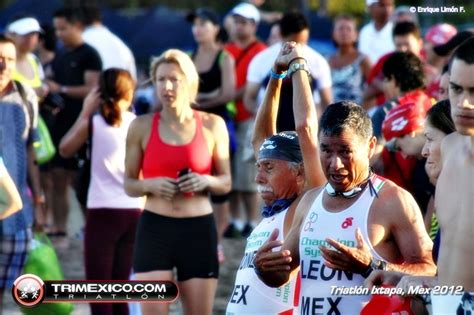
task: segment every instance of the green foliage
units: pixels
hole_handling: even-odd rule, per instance
[[[340,1],[336,0],[328,0],[328,11],[330,16],[335,16],[339,14],[345,13],[350,14],[357,17],[361,17],[365,12],[365,0]]]
[[[309,9],[313,11],[317,11],[320,9],[324,2],[326,2],[327,10],[329,15],[333,17],[339,14],[345,13],[346,14],[350,14],[356,17],[360,17],[364,14],[365,10],[365,0],[353,0],[349,1],[331,0],[307,0]]]

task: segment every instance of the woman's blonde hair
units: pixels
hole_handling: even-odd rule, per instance
[[[156,83],[156,73],[157,69],[161,64],[166,63],[173,63],[177,65],[180,69],[186,79],[188,86],[189,97],[191,104],[195,102],[197,97],[199,84],[199,76],[197,71],[192,60],[189,55],[177,49],[169,49],[164,52],[158,57],[152,59],[150,70],[150,76],[153,82]]]

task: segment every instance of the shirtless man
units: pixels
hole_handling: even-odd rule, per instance
[[[269,286],[278,287],[287,282],[290,275],[297,267],[301,268],[301,293],[300,304],[301,314],[332,314],[358,314],[370,295],[346,295],[336,292],[331,292],[333,287],[351,287],[362,285],[364,278],[373,269],[382,269],[403,271],[412,274],[421,274],[434,275],[435,267],[431,257],[432,243],[425,229],[419,208],[410,194],[390,181],[370,173],[369,160],[374,151],[376,140],[373,136],[371,122],[366,112],[357,104],[350,102],[339,102],[328,107],[321,117],[319,135],[322,167],[328,182],[325,186],[311,190],[305,194],[298,206],[293,225],[279,252],[271,250],[283,244],[275,239],[276,231],[274,231],[267,242],[257,252],[255,260],[255,268],[261,279]]]
[[[464,43],[454,54],[450,70],[449,97],[451,105],[451,113],[457,132],[445,138],[441,148],[443,163],[443,168],[437,183],[436,209],[442,235],[440,257],[438,263],[439,281],[441,285],[462,285],[466,291],[474,291],[474,270],[468,261],[472,261],[474,252],[472,242],[474,238],[474,231],[472,227],[472,221],[474,202],[474,195],[472,194],[474,174],[474,38]],[[451,181],[456,178],[456,185]]]
[[[370,276],[367,280],[369,287],[377,283],[396,284],[406,290],[410,286],[422,285],[427,286],[443,285],[453,288],[447,293],[456,293],[460,285],[467,292],[471,292],[471,299],[468,294],[464,294],[464,301],[472,300],[472,293],[474,289],[474,271],[472,264],[474,253],[472,242],[474,235],[472,224],[474,197],[472,193],[472,186],[474,174],[474,39],[469,39],[457,49],[452,58],[450,66],[449,98],[451,105],[451,113],[457,132],[446,137],[443,141],[441,148],[443,167],[437,182],[435,208],[441,232],[441,241],[438,262],[438,279],[434,278],[403,276],[405,274],[377,272]],[[433,314],[453,314],[468,307],[472,312],[473,306],[466,306],[467,301],[460,305],[461,295],[457,294],[432,295]]]

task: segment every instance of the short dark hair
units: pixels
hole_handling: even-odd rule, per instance
[[[290,35],[297,34],[306,29],[309,29],[309,24],[307,19],[301,12],[295,11],[285,13],[279,22],[280,28],[280,32],[282,37],[286,37]]]
[[[418,89],[424,87],[424,82],[425,76],[422,62],[416,55],[411,52],[394,52],[388,57],[383,65],[382,70],[385,77],[390,79],[394,78],[401,91],[406,92]]]
[[[428,110],[427,115],[427,120],[432,126],[446,134],[452,133],[456,131],[454,123],[451,116],[450,105],[449,100],[442,100],[437,103]]]
[[[351,101],[342,101],[329,105],[323,113],[320,120],[318,133],[327,136],[339,136],[344,130],[351,129],[360,137],[365,140],[369,140],[373,135],[373,129],[371,119],[365,110],[359,105]]]
[[[45,49],[46,49],[53,52],[56,50],[56,45],[57,39],[55,33],[54,27],[49,24],[41,24],[41,29],[42,27],[43,32],[39,34],[40,41],[42,41]]]
[[[79,9],[81,12],[80,19],[81,17],[81,22],[86,26],[93,24],[95,22],[101,22],[102,20],[101,13],[99,7],[95,5],[85,4],[87,5],[82,5]]]
[[[82,12],[76,8],[70,7],[64,7],[59,9],[53,14],[53,18],[62,18],[66,19],[69,23],[78,23],[78,22],[82,23]]]
[[[471,37],[463,42],[454,52],[452,56],[450,62],[450,66],[455,58],[463,61],[467,64],[470,65],[474,64],[474,37]]]
[[[395,25],[392,32],[393,37],[398,36],[403,36],[407,35],[412,34],[417,38],[420,39],[421,35],[419,27],[414,23],[409,21],[405,21],[395,24]]]

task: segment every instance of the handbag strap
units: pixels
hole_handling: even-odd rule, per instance
[[[33,123],[34,119],[34,112],[32,104],[28,101],[25,90],[23,86],[19,81],[15,80],[13,80],[13,83],[17,90],[19,94],[24,106],[27,108],[31,123]]]

